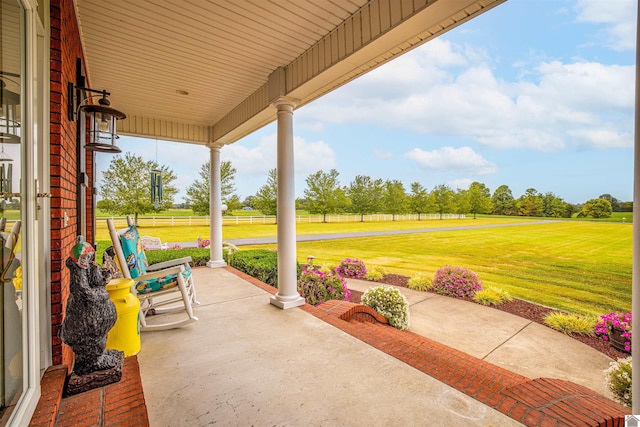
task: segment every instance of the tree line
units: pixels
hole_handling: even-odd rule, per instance
[[[419,182],[411,183],[408,192],[400,180],[384,180],[364,175],[358,175],[347,185],[342,185],[339,180],[339,171],[332,169],[327,172],[320,170],[307,177],[303,198],[296,200],[296,207],[323,216],[323,222],[331,214],[350,213],[359,215],[363,222],[365,215],[380,213],[395,215],[407,213],[422,214],[451,214],[486,214],[559,218],[568,218],[574,215],[606,219],[613,212],[632,212],[632,202],[623,202],[608,194],[603,194],[582,204],[570,204],[551,192],[541,193],[531,187],[516,199],[508,185],[501,185],[492,193],[486,185],[477,181],[470,184],[469,188],[455,190],[444,184],[439,184],[428,190]],[[98,203],[98,208],[117,215],[131,214],[136,215],[166,210],[174,206],[174,200],[177,190],[173,184],[177,176],[166,166],[160,166],[155,162],[144,162],[143,158],[127,153],[123,156],[115,156],[103,176],[100,192],[102,199]],[[221,161],[221,196],[229,211],[238,210],[245,206],[258,210],[266,215],[277,215],[277,171],[273,168],[268,172],[266,182],[254,195],[247,196],[242,202],[236,193],[235,180],[236,170],[230,161]],[[192,209],[195,215],[209,215],[210,179],[210,162],[205,162],[199,172],[199,178],[187,187],[184,207]],[[163,200],[155,204],[151,202],[151,186],[149,170],[161,170],[163,186]]]

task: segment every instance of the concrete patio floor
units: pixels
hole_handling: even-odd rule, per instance
[[[142,350],[138,355],[150,426],[258,425],[416,425],[497,426],[521,425],[506,416],[393,358],[299,309],[281,310],[269,304],[269,294],[226,270],[197,268],[194,273],[200,304],[196,311],[200,321],[183,329],[142,333]]]
[[[138,356],[150,426],[252,425],[418,425],[505,426],[521,424],[506,415],[517,408],[500,410],[454,388],[341,330],[304,310],[297,308],[283,311],[269,304],[269,293],[225,269],[196,268],[194,272],[200,306],[195,309],[199,322],[182,329],[142,333],[142,349]],[[593,349],[551,330],[542,330],[515,316],[462,301],[448,307],[448,298],[403,289],[411,303],[413,331],[495,365],[531,378],[545,377],[566,379],[602,391],[602,371],[610,360]],[[349,281],[353,289],[372,286],[369,282]],[[460,329],[458,335],[448,334],[443,326]],[[572,351],[572,363],[557,356]]]

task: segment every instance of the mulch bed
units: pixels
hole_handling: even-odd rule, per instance
[[[504,303],[498,306],[491,306],[491,308],[507,312],[540,324],[546,326],[542,319],[549,313],[556,310],[523,300],[515,298],[510,302]],[[629,355],[614,348],[607,342],[596,336],[589,336],[570,334],[569,336],[601,352],[615,360],[619,358],[625,358]],[[371,283],[382,283],[402,287],[408,287],[408,283],[409,277],[396,274],[387,274],[378,282]],[[360,303],[362,292],[351,290],[352,293],[351,302]]]

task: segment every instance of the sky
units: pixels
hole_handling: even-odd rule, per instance
[[[501,185],[508,185],[516,199],[531,187],[541,193],[551,192],[570,203],[582,203],[607,192],[622,201],[633,200],[633,156],[636,0],[510,0],[317,100],[294,111],[294,142],[297,197],[303,197],[306,177],[319,170],[337,169],[342,186],[348,186],[357,175],[400,180],[408,192],[413,181],[430,190],[443,183],[454,189],[466,189],[474,180],[485,184],[492,192]],[[276,126],[274,122],[222,149],[221,160],[230,160],[236,169],[235,185],[241,201],[266,183],[268,170],[276,167]],[[206,147],[122,136],[118,143],[121,149],[171,167],[177,176],[176,185],[180,190],[174,202],[184,203],[185,189],[197,179],[201,165],[210,158]],[[98,186],[112,155],[98,154]]]

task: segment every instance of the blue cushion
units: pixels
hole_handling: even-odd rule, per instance
[[[142,247],[139,234],[135,226],[131,225],[124,233],[119,236],[125,260],[130,273],[131,278],[135,279],[139,276],[145,274],[148,263],[147,259]]]
[[[136,283],[135,288],[138,293],[148,293],[160,290],[167,289],[177,286],[177,274],[173,274],[165,276],[141,281]],[[184,279],[188,280],[191,275],[191,270],[187,269],[181,273]]]

